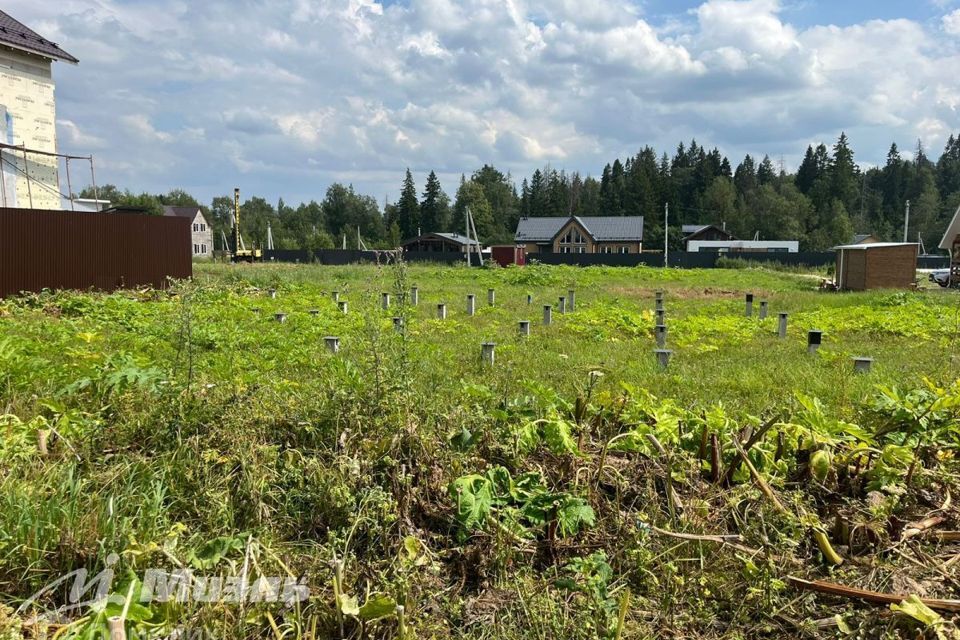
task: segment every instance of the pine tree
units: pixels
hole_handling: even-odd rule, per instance
[[[721,161],[719,174],[723,176],[728,178],[732,178],[732,168],[728,158],[724,156]]]
[[[937,164],[937,182],[940,193],[944,198],[951,196],[960,190],[960,137],[956,137],[951,134],[948,139],[945,149]]]
[[[759,185],[764,185],[773,183],[776,177],[776,173],[772,163],[768,155],[765,155],[757,170],[757,181]]]
[[[817,163],[812,145],[808,145],[804,158],[795,176],[795,184],[800,191],[805,194],[809,193],[819,175]]]
[[[840,137],[834,146],[829,168],[832,196],[840,200],[846,211],[852,210],[859,194],[859,167],[854,163],[853,152],[849,145],[848,137],[842,132]]]
[[[880,177],[882,182],[881,191],[883,202],[883,216],[891,226],[902,217],[906,198],[905,164],[902,160],[896,143],[892,143]]]
[[[420,206],[420,224],[424,233],[450,231],[449,227],[450,223],[449,198],[444,192],[435,172],[431,171],[428,177]]]
[[[748,154],[736,169],[734,176],[734,183],[736,187],[738,195],[744,196],[755,189],[757,185],[757,179],[755,163],[752,157]]]
[[[530,211],[529,214],[532,217],[542,217],[546,215],[546,205],[547,199],[545,179],[542,170],[536,169],[533,174],[529,186]]]
[[[419,235],[420,225],[420,208],[415,185],[411,172],[408,167],[402,187],[400,198],[397,204],[398,209],[397,216],[397,222],[403,238],[411,238]]]

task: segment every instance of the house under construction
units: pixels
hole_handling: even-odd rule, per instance
[[[53,63],[57,61],[78,64],[78,59],[0,10],[0,170],[0,194],[4,208],[63,209],[57,152],[55,90],[52,72]]]

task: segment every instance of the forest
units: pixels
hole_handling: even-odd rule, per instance
[[[269,223],[276,249],[315,249],[357,245],[358,233],[368,247],[392,248],[423,231],[463,231],[466,209],[471,209],[482,243],[511,242],[519,218],[526,216],[645,216],[645,246],[663,246],[665,203],[670,205],[669,242],[674,249],[682,249],[680,224],[723,224],[740,239],[799,239],[802,250],[817,251],[848,241],[854,233],[871,233],[883,240],[902,240],[905,209],[910,202],[909,240],[921,238],[927,250],[933,253],[944,229],[960,202],[960,137],[951,135],[939,159],[931,159],[920,142],[906,155],[893,143],[883,166],[864,168],[857,164],[850,140],[843,132],[832,146],[809,145],[796,173],[785,172],[782,162],[747,155],[736,167],[716,148],[708,149],[694,141],[679,144],[672,156],[646,146],[633,156],[606,164],[597,178],[546,166],[517,182],[514,176],[489,164],[461,178],[453,198],[445,192],[435,171],[430,171],[421,192],[409,167],[400,186],[399,199],[382,207],[374,197],[356,192],[352,185],[330,184],[321,200],[291,206],[281,198],[275,205],[256,195],[241,204],[241,229],[247,243],[265,247]],[[221,233],[232,226],[233,200],[229,195],[216,197],[207,205],[179,188],[164,195],[139,194],[107,184],[99,189],[99,196],[116,204],[141,206],[159,215],[162,205],[201,206],[215,230],[215,245],[221,249]],[[93,197],[92,189],[86,188],[80,197]]]

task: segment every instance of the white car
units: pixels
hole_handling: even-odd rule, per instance
[[[945,288],[951,285],[950,279],[951,271],[950,269],[939,269],[932,271],[929,275],[929,280]]]

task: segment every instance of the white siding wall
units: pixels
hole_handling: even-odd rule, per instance
[[[56,113],[50,60],[0,46],[0,103],[6,110],[6,122],[0,124],[0,131],[6,131],[1,142],[19,145],[24,144],[29,148],[56,153]],[[6,193],[6,206],[31,207],[43,209],[61,209],[61,204],[57,158],[28,154],[26,164],[22,155],[8,150],[2,155],[6,160],[16,163],[17,170],[4,161],[3,172],[5,179]],[[29,189],[24,171],[29,173],[31,185]]]
[[[201,212],[198,212],[192,223],[191,228],[193,257],[202,259],[213,257],[213,233],[211,228],[207,223]]]

